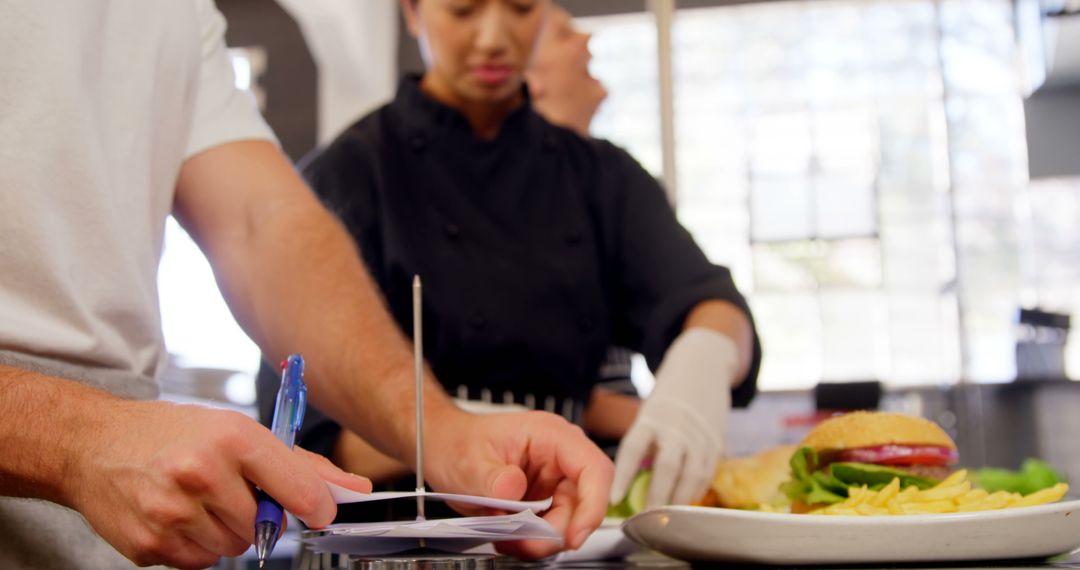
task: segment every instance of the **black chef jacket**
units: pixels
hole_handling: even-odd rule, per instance
[[[587,403],[607,347],[620,345],[641,352],[654,370],[695,304],[710,299],[727,300],[751,315],[726,268],[711,264],[676,218],[659,183],[624,151],[605,141],[584,138],[541,119],[528,102],[508,116],[494,141],[478,139],[462,115],[421,93],[417,76],[404,79],[393,102],[359,120],[304,166],[303,173],[320,198],[343,222],[357,242],[367,268],[385,296],[394,319],[407,334],[412,332],[412,277],[419,274],[423,281],[424,356],[449,394],[543,406],[545,401]],[[317,412],[309,415],[298,444],[329,455],[340,429]],[[749,375],[733,393],[733,404],[744,407],[754,395],[761,351],[755,334],[753,362]],[[262,417],[268,424],[279,379],[267,365],[260,375]]]

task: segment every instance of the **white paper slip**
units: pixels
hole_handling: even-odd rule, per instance
[[[332,535],[315,539],[307,539],[303,540],[315,554],[344,554],[356,556],[386,556],[416,550],[419,542],[415,539],[358,539],[354,537]],[[444,539],[432,541],[430,545],[441,551],[458,553],[473,552],[480,552],[493,555],[494,551],[489,540],[463,539]]]
[[[417,539],[425,539],[427,546],[448,551],[457,550],[465,545],[472,547],[484,543],[510,540],[539,539],[561,541],[561,536],[549,523],[529,510],[525,510],[513,515],[443,519],[419,521],[404,521],[336,524],[320,530],[302,532],[302,541],[318,552],[353,554],[387,553],[403,550],[410,545],[415,547]]]
[[[530,511],[526,510],[513,515],[498,516],[466,517],[417,521],[388,521],[357,523],[342,523],[331,525],[321,530],[321,532],[344,536],[410,538],[476,538],[499,539],[507,537],[518,538],[559,539],[560,535],[549,523]]]
[[[423,496],[427,499],[461,503],[513,512],[527,510],[537,513],[545,511],[551,507],[553,498],[537,501],[516,501],[450,493],[424,492]],[[416,497],[421,493],[415,492],[388,492],[362,493],[350,490],[332,483],[325,482],[337,504],[377,501]]]

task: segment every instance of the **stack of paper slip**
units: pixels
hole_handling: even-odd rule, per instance
[[[551,507],[552,499],[540,501],[513,501],[454,494],[423,492],[425,500],[447,501],[508,511],[520,511],[510,515],[469,517],[427,520],[395,521],[335,524],[320,530],[311,530],[302,532],[302,541],[317,552],[366,555],[394,553],[416,548],[420,538],[431,548],[453,552],[461,552],[485,543],[509,540],[537,539],[561,541],[561,535],[546,521],[535,514]],[[364,494],[328,484],[336,502],[346,503],[415,498],[420,494],[416,492],[391,492]]]
[[[513,512],[528,510],[537,513],[542,512],[550,508],[552,504],[552,498],[535,501],[518,501],[449,493],[429,492],[389,492],[361,493],[327,482],[326,484],[332,496],[337,504],[343,504],[363,502],[381,501],[408,498],[415,498],[422,495],[427,500],[434,500],[459,503],[496,509]]]

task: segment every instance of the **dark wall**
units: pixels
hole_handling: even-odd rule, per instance
[[[1030,176],[1034,178],[1080,176],[1080,86],[1041,89],[1024,101]]]
[[[399,16],[398,65],[399,77],[409,73],[420,73],[425,69],[417,42],[410,34],[405,23],[404,16]]]
[[[562,6],[575,17],[606,15],[623,13],[640,12],[647,9],[647,0],[557,0],[557,4]]]
[[[316,67],[296,22],[273,0],[216,0],[229,25],[225,41],[231,47],[262,47],[267,53],[267,67],[264,75],[255,79],[267,94],[264,115],[280,140],[285,151],[295,162],[315,146],[317,138],[317,74]]]

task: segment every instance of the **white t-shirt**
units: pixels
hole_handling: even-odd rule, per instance
[[[183,161],[215,145],[242,139],[274,139],[249,97],[234,87],[232,70],[223,41],[225,22],[210,0],[0,0],[0,362],[26,365],[96,385],[128,397],[147,398],[157,395],[155,377],[164,359],[156,279],[166,217],[172,208],[177,177]],[[85,522],[75,512],[39,502],[0,498],[0,568],[130,568],[118,554],[87,530]]]
[[[90,368],[129,373],[131,382],[111,382],[107,389],[132,397],[155,397],[155,376],[165,359],[156,280],[166,217],[172,208],[174,187],[183,160],[229,140],[273,138],[249,97],[235,88],[231,65],[223,41],[225,22],[210,0],[0,0],[0,269],[0,352],[32,355]]]

